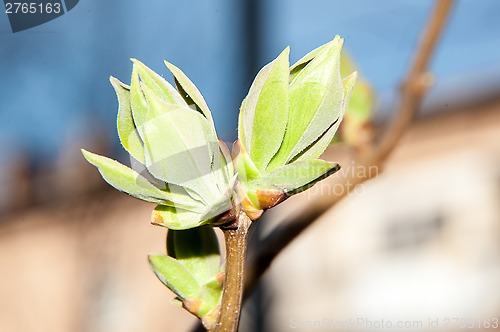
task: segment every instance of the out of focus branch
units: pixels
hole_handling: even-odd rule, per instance
[[[364,167],[368,169],[373,166],[382,167],[387,158],[394,149],[417,114],[424,96],[431,84],[432,79],[427,70],[428,64],[453,6],[455,0],[437,0],[433,10],[424,29],[411,66],[401,88],[399,105],[397,114],[391,123],[384,131],[378,143],[366,152],[355,157],[354,167]],[[263,239],[255,251],[247,257],[247,273],[245,277],[246,293],[250,290],[269,267],[275,258],[283,249],[316,220],[320,216],[348,194],[350,188],[365,181],[374,176],[373,172],[351,172],[360,174],[352,174],[344,179],[340,185],[343,190],[335,190],[341,195],[325,195],[311,203],[308,208],[298,212],[290,219],[276,227],[267,237]]]

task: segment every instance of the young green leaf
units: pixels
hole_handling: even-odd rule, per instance
[[[340,53],[343,41],[337,36],[333,41],[329,43],[301,70],[290,84],[290,108],[287,127],[282,145],[270,164],[267,171],[271,171],[291,161],[300,153],[314,142],[331,127],[334,122],[338,120],[342,112],[343,90],[339,71],[340,65]]]
[[[212,172],[211,165],[213,158],[210,147],[211,144],[218,144],[218,140],[214,136],[206,119],[199,113],[188,108],[160,102],[156,106],[161,109],[162,115],[155,117],[153,121],[146,122],[142,128],[145,148],[146,167],[155,177],[164,181],[186,187],[196,192],[208,204],[218,199],[220,194],[217,189],[216,178]]]
[[[329,44],[328,43],[319,47],[308,53],[300,59],[294,64],[290,67],[290,82],[294,81],[293,80],[297,75],[299,73],[304,69],[304,67],[308,65],[322,50],[326,48]]]
[[[110,77],[110,81],[115,90],[119,102],[119,106],[117,120],[117,124],[118,134],[123,147],[137,160],[142,163],[144,162],[144,149],[142,141],[139,136],[132,116],[132,112],[130,100],[130,87],[124,84],[114,77]]]
[[[175,81],[179,94],[185,101],[188,105],[199,112],[204,115],[213,131],[214,136],[216,136],[215,126],[214,125],[212,115],[208,106],[202,95],[192,81],[176,66],[164,60],[165,64],[174,76]],[[221,146],[212,144],[209,147],[214,157],[212,165],[212,168],[217,178],[217,183],[219,187],[219,190],[225,190],[225,186],[233,174],[228,168],[229,163],[220,150],[225,148]]]
[[[298,161],[281,167],[251,183],[250,185],[261,190],[266,189],[274,189],[279,190],[287,194],[294,194],[300,192],[309,188],[319,181],[331,175],[339,170],[340,166],[336,163],[329,162],[321,160],[310,160],[306,161]]]
[[[141,129],[146,121],[147,119],[148,106],[143,92],[142,92],[139,75],[139,70],[137,66],[133,66],[130,88],[130,103],[132,112],[132,116],[136,127],[139,134],[142,136]]]
[[[213,227],[206,225],[186,230],[169,230],[167,234],[167,249],[168,255],[180,261],[191,273],[201,286],[210,281],[214,276],[220,272],[220,266],[221,262],[219,244]]]
[[[182,207],[194,211],[200,211],[204,208],[199,202],[191,198],[189,195],[161,190],[153,185],[138,173],[114,160],[109,158],[92,153],[82,149],[82,153],[88,162],[97,167],[103,178],[113,187],[134,197],[150,202],[158,204]]]
[[[274,155],[278,150],[285,134],[286,124],[288,116],[288,105],[289,95],[288,91],[289,73],[289,48],[287,47],[274,61],[267,65],[258,73],[240,110],[240,116],[239,139],[248,152],[256,167],[260,170],[264,170]]]
[[[174,87],[163,78],[152,70],[146,66],[141,62],[135,59],[131,59],[142,84],[146,86],[153,91],[155,95],[159,97],[159,99],[165,102],[179,105],[184,106],[188,106],[184,99],[181,97]]]
[[[222,293],[221,266],[220,250],[218,240],[213,227],[205,225],[187,230],[169,230],[167,234],[167,251],[168,255],[184,265],[200,286],[199,292],[195,296],[183,300],[184,307],[192,313],[202,319],[204,325],[209,329],[215,321],[213,316],[216,316]]]
[[[180,96],[184,99],[188,106],[195,106],[195,109],[202,113],[208,120],[212,127],[214,127],[211,113],[207,104],[203,97],[197,88],[191,80],[178,68],[174,65],[166,61],[164,61],[165,64],[174,76],[175,80]]]
[[[170,289],[182,299],[180,300],[189,299],[193,299],[197,297],[200,291],[200,286],[187,268],[180,262],[171,257],[159,254],[154,255],[149,255],[149,262],[155,273],[162,283],[166,285]]]
[[[308,160],[318,158],[326,149],[332,141],[333,138],[338,129],[340,124],[343,119],[354,86],[356,82],[357,75],[356,71],[350,75],[342,80],[344,91],[344,97],[342,109],[342,112],[339,117],[338,121],[335,122],[317,141],[312,144],[296,157],[295,160],[298,161]]]
[[[166,227],[175,230],[182,230],[197,227],[203,224],[203,222],[201,219],[201,214],[196,212],[170,206],[162,205],[158,205],[153,211],[151,217],[151,224]]]
[[[179,94],[189,106],[202,114],[207,120],[213,132],[214,136],[216,136],[216,132],[211,112],[205,100],[200,92],[191,80],[176,66],[164,60],[165,64],[174,76],[175,81]],[[213,170],[217,179],[219,190],[223,191],[233,173],[230,169],[230,164],[224,155],[224,150],[225,144],[221,142],[218,145],[214,144],[210,144],[209,147],[213,156],[212,170]]]

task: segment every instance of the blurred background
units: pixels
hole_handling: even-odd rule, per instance
[[[167,74],[162,62],[165,58],[182,69],[201,90],[213,112],[219,136],[226,141],[236,140],[238,108],[259,68],[275,58],[286,45],[291,45],[291,62],[339,34],[345,38],[345,48],[375,92],[374,122],[382,127],[395,111],[399,86],[411,60],[420,33],[434,1],[359,0],[343,1],[312,0],[307,2],[295,0],[119,1],[82,0],[69,13],[33,29],[12,33],[6,14],[0,13],[0,247],[0,332],[188,331],[196,320],[169,302],[173,295],[152,274],[146,260],[147,253],[164,251],[165,230],[148,224],[152,206],[110,189],[80,154],[80,147],[129,162],[116,134],[117,99],[108,80],[110,75],[128,83],[131,72],[131,57],[138,58],[160,74]],[[423,322],[423,326],[413,325],[413,330],[425,330],[429,321],[458,318],[483,322],[500,318],[500,17],[500,2],[493,0],[458,0],[431,64],[436,83],[425,100],[421,114],[390,159],[384,172],[361,186],[299,237],[279,256],[244,309],[241,331],[308,331],[329,320],[339,324],[322,330],[346,330],[340,325],[344,320]],[[306,209],[308,200],[335,189],[335,184],[345,173],[340,172],[329,180],[273,209],[253,238],[257,240],[296,209]],[[349,170],[349,158],[335,145],[324,158],[344,161],[344,169]],[[451,323],[447,331],[460,330]]]

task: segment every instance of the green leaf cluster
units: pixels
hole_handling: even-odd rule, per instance
[[[221,267],[221,259],[218,241],[213,228],[207,225],[180,231],[169,230],[167,234],[167,255],[157,254],[149,255],[149,262],[159,280],[174,292],[177,296],[176,301],[194,315],[200,318],[207,329],[211,329],[215,322],[220,309],[220,301],[222,294],[222,289],[224,273]]]
[[[157,204],[152,216],[152,223],[174,229],[186,229],[209,223],[216,223],[218,217],[231,210],[233,187],[235,179],[231,158],[228,149],[217,137],[211,113],[202,95],[182,71],[170,63],[165,63],[175,77],[176,89],[164,79],[140,62],[133,59],[133,69],[130,87],[112,77],[110,81],[115,89],[119,103],[117,123],[119,137],[122,144],[132,157],[143,165],[143,169],[140,173],[111,159],[83,150],[84,157],[98,168],[103,178],[115,188],[137,198]]]
[[[289,49],[287,48],[273,61],[264,67],[258,74],[240,108],[239,125],[239,140],[233,149],[233,157],[238,177],[246,197],[242,199],[243,207],[257,219],[260,215],[259,211],[273,206],[292,194],[305,190],[321,179],[334,173],[339,169],[338,164],[318,159],[330,143],[343,118],[356,78],[355,72],[342,79],[340,71],[340,59],[343,40],[337,35],[332,41],[310,52],[290,67],[289,62]]]

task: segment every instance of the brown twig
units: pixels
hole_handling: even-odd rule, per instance
[[[237,331],[241,309],[241,305],[244,287],[244,272],[248,233],[251,223],[251,221],[243,211],[239,211],[236,226],[235,228],[223,228],[226,247],[226,265],[224,286],[221,304],[221,310],[217,322],[214,327],[213,332],[232,332]]]
[[[399,110],[393,121],[385,131],[378,144],[368,152],[356,158],[355,167],[382,166],[386,159],[394,149],[417,113],[424,95],[431,83],[430,75],[427,71],[427,67],[441,33],[453,6],[455,0],[437,0],[433,11],[424,30],[412,64],[402,86]],[[308,208],[299,212],[290,219],[275,228],[260,244],[257,250],[247,260],[247,273],[245,287],[247,294],[269,267],[276,256],[294,239],[308,227],[320,216],[348,194],[350,188],[371,178],[374,174],[370,172],[363,172],[362,176],[355,175],[345,178],[342,183],[343,189],[340,195],[325,196],[312,202]]]

